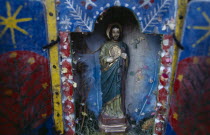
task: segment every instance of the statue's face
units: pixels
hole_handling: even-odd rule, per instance
[[[119,28],[113,28],[112,31],[112,38],[114,41],[118,41],[120,36],[120,32]]]

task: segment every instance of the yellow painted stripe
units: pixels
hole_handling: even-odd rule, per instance
[[[64,129],[63,120],[62,115],[63,117],[62,111],[61,94],[61,90],[60,75],[59,60],[58,45],[54,45],[54,46],[50,48],[50,68],[51,72],[52,88],[53,95],[54,111],[54,118],[56,130],[60,132],[62,134],[64,133]],[[56,21],[55,2],[54,0],[46,0],[47,21],[48,31],[48,40],[50,43],[52,39],[53,40],[55,41],[57,38],[57,32]]]
[[[175,35],[179,41],[181,40],[182,32],[183,25],[186,12],[186,11],[188,0],[178,0],[178,8],[176,20],[176,26]],[[173,60],[172,65],[172,74],[170,84],[169,91],[170,89],[170,94],[172,94],[174,82],[175,77],[175,73],[178,65],[177,66],[178,62],[179,48],[178,48],[176,44],[175,43],[174,48]]]

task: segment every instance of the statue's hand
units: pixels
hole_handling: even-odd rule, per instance
[[[121,57],[124,59],[128,58],[127,57],[127,54],[125,53],[121,53]]]
[[[113,57],[109,57],[105,60],[110,63],[114,61],[114,58]]]

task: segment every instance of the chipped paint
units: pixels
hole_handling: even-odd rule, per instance
[[[74,83],[72,73],[72,69],[71,51],[70,44],[69,33],[67,32],[61,32],[59,33],[60,37],[60,45],[61,63],[61,69],[62,67],[61,75],[62,81],[61,79],[62,87],[62,99],[64,116],[65,129],[66,135],[70,135],[74,134],[75,130],[74,111],[74,100],[72,96],[73,96],[73,87],[76,87],[76,83]]]
[[[60,80],[60,73],[59,60],[58,49],[58,45],[55,45],[50,48],[50,66],[51,72],[52,88],[53,94],[54,112],[54,116],[55,126],[56,130],[62,134],[64,133],[64,132],[63,117],[62,119],[63,114],[61,100],[61,90],[60,85],[61,87]],[[54,0],[46,0],[47,19],[48,31],[48,40],[50,43],[53,39],[55,41],[57,37],[57,32],[55,10],[55,5]]]
[[[169,83],[172,81],[171,76],[172,57],[173,53],[174,46],[172,45],[174,44],[173,41],[172,35],[164,35],[162,41],[162,46],[161,59],[161,63],[159,75],[160,77],[159,82],[157,99],[156,110],[155,121],[153,134],[162,135],[165,129],[165,123],[167,119],[167,113],[169,101],[168,102],[169,94]]]
[[[178,0],[178,7],[179,7],[177,12],[176,19],[176,26],[175,35],[179,41],[181,41],[182,29],[184,22],[184,18],[186,13],[186,9],[188,1],[189,0]],[[178,59],[179,49],[175,43],[173,57],[172,67],[171,80],[174,80],[175,76],[176,69],[177,67]],[[171,94],[173,89],[174,81],[171,81],[170,84],[169,91],[170,89],[170,94]]]

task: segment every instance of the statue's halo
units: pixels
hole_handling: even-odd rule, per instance
[[[118,23],[112,23],[111,25],[110,23],[106,31],[106,34],[109,39],[111,39],[110,35],[109,34],[112,27],[112,26],[117,25],[120,29],[120,34],[122,31],[122,26]]]

